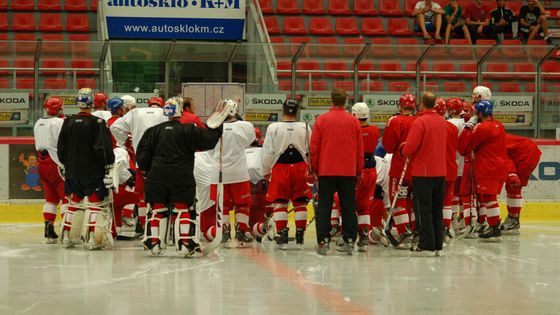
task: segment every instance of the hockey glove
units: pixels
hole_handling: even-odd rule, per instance
[[[517,174],[513,173],[510,173],[507,178],[506,183],[509,187],[514,188],[519,187],[521,184],[521,182]]]
[[[114,184],[113,179],[109,174],[106,174],[103,180],[104,186],[108,189],[110,189],[114,188]]]
[[[469,129],[473,129],[476,124],[478,124],[478,117],[476,116],[472,116],[469,120],[465,125],[464,128]]]

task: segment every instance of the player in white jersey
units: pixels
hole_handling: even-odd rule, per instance
[[[214,149],[212,155],[215,170],[219,169],[222,164],[222,182],[224,185],[223,197],[224,202],[223,209],[223,236],[222,241],[228,248],[231,236],[230,235],[231,228],[229,222],[229,210],[235,208],[236,238],[238,247],[243,247],[247,244],[252,242],[253,239],[249,231],[249,225],[250,203],[251,199],[248,169],[245,149],[250,146],[255,139],[255,134],[254,127],[250,122],[239,120],[237,116],[238,112],[238,104],[232,100],[224,100],[224,102],[232,105],[231,110],[227,113],[228,117],[224,124],[222,137]],[[216,201],[217,195],[217,188],[219,180],[219,172],[213,172],[211,178],[211,198]]]
[[[382,156],[375,155],[377,176],[376,187],[374,194],[374,199],[370,214],[371,222],[371,229],[368,234],[370,241],[375,244],[380,242],[386,246],[390,244],[382,232],[383,225],[382,224],[383,217],[386,209],[390,207],[389,190],[389,183],[390,181],[389,172],[392,154],[387,154]]]
[[[92,112],[92,115],[103,119],[106,121],[113,116],[112,115],[107,109],[107,104],[108,98],[106,94],[99,92],[101,93],[95,93],[94,96],[94,108]]]
[[[457,179],[455,182],[454,192],[454,196],[452,202],[453,224],[455,230],[459,230],[459,220],[462,212],[461,208],[462,202],[460,195],[460,188],[462,175],[464,167],[464,158],[457,151],[456,156],[457,168]],[[448,121],[457,127],[458,131],[458,135],[460,136],[462,132],[466,122],[461,116],[463,109],[463,101],[458,98],[450,98],[447,100],[449,120]]]
[[[208,241],[212,241],[215,237],[216,232],[215,227],[215,221],[216,217],[215,212],[215,202],[210,197],[210,181],[211,175],[215,170],[212,158],[208,151],[195,152],[194,172],[193,173],[195,178],[196,186],[197,212],[200,213],[200,229],[203,237]]]
[[[310,128],[305,123],[297,122],[296,117],[299,106],[298,101],[288,98],[283,105],[283,121],[269,125],[263,145],[262,156],[262,173],[266,176],[270,176],[270,182],[267,195],[267,200],[273,203],[273,216],[276,227],[276,231],[279,235],[277,242],[279,249],[287,249],[289,227],[287,227],[288,219],[287,209],[290,200],[294,208],[296,232],[296,244],[301,247],[304,241],[304,234],[307,223],[307,205],[311,197],[311,191],[305,178],[309,167],[309,158],[308,145],[311,134]]]
[[[113,232],[113,236],[116,237],[120,232],[122,225],[122,215],[124,207],[131,204],[138,204],[140,201],[140,195],[133,191],[135,184],[136,171],[130,168],[130,158],[126,149],[117,146],[113,148],[115,159],[114,167],[118,168],[118,183],[115,183],[115,186],[118,186],[118,190],[113,190],[113,205],[115,224],[113,227],[117,228]]]
[[[164,115],[162,107],[164,106],[163,100],[159,98],[154,98],[150,99],[149,107],[145,108],[135,108],[135,102],[132,97],[126,96],[121,97],[125,106],[133,109],[129,111],[123,116],[115,121],[110,127],[110,129],[117,143],[117,145],[124,148],[129,135],[131,135],[132,141],[132,147],[136,153],[137,147],[145,131],[149,128],[163,122],[168,121],[168,118]],[[147,205],[144,199],[144,179],[142,175],[139,171],[136,175],[136,181],[135,192],[141,196],[141,200],[138,206],[138,215],[141,226],[145,226],[145,218],[147,211]]]
[[[51,244],[56,243],[58,236],[54,229],[54,224],[56,217],[58,204],[62,201],[61,208],[61,214],[63,215],[67,206],[67,200],[64,193],[64,180],[60,174],[59,168],[61,164],[57,155],[57,143],[64,119],[62,118],[63,102],[59,97],[51,97],[46,101],[44,105],[47,115],[46,117],[38,119],[34,127],[35,146],[38,156],[38,172],[43,185],[46,201],[43,207],[43,216],[45,223],[44,236],[47,243]]]

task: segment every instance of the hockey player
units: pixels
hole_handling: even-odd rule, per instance
[[[61,164],[58,158],[57,151],[57,145],[60,131],[64,121],[62,117],[63,103],[62,99],[55,97],[51,97],[44,104],[47,116],[38,120],[35,124],[34,129],[35,147],[38,153],[38,172],[44,188],[46,202],[43,207],[43,216],[45,223],[44,235],[47,244],[53,244],[57,242],[58,236],[54,229],[54,224],[56,217],[58,204],[62,201],[61,210],[63,216],[67,207],[67,200],[64,193],[64,180],[61,175],[59,169]]]
[[[500,212],[497,197],[501,190],[507,175],[508,160],[505,139],[505,130],[502,124],[493,118],[493,103],[489,100],[492,94],[488,88],[478,85],[473,92],[473,100],[475,104],[475,115],[467,122],[459,140],[459,152],[463,155],[474,150],[474,159],[473,163],[476,192],[480,205],[479,221],[484,222],[485,218],[488,224],[481,232],[480,238],[498,241],[501,234],[500,225]]]
[[[193,176],[195,152],[214,148],[222,134],[222,128],[212,129],[200,129],[191,124],[181,124],[182,107],[176,99],[170,98],[166,103],[163,110],[164,116],[169,118],[168,122],[161,123],[146,130],[137,147],[137,162],[140,170],[146,174],[145,198],[150,204],[150,217],[147,223],[143,243],[146,250],[151,250],[152,254],[159,255],[166,248],[168,223],[173,226],[173,233],[176,250],[184,257],[191,257],[201,251],[199,243],[195,236],[195,229],[189,208],[194,207],[196,190],[194,174]]]
[[[282,122],[273,123],[268,126],[262,151],[262,174],[271,178],[266,199],[273,204],[273,215],[278,235],[277,244],[279,249],[287,250],[289,228],[287,227],[288,219],[288,205],[291,200],[294,209],[296,231],[295,235],[296,245],[303,247],[305,230],[307,223],[307,205],[311,197],[311,191],[306,181],[306,173],[310,162],[307,144],[309,143],[311,132],[305,123],[298,122],[296,118],[299,107],[297,100],[287,98],[282,105],[283,117]]]
[[[458,168],[456,160],[458,141],[458,131],[456,126],[450,122],[446,120],[447,132],[446,155],[446,165],[445,188],[443,203],[443,224],[445,229],[444,240],[448,245],[450,243],[451,239],[455,237],[454,231],[451,225],[453,217],[452,204],[453,206],[453,198],[455,190],[455,182],[457,178],[457,168]],[[447,102],[442,98],[436,98],[435,105],[435,109],[439,115],[445,118],[447,111]]]
[[[523,187],[527,186],[530,177],[532,172],[537,166],[542,153],[534,142],[527,138],[510,134],[506,134],[506,147],[509,160],[509,173],[506,180],[507,203],[508,217],[500,226],[504,234],[519,234],[520,223],[519,218],[523,201],[521,191]]]
[[[460,182],[459,193],[460,198],[463,205],[463,210],[462,214],[463,218],[464,228],[460,228],[460,234],[467,238],[478,238],[478,234],[476,232],[478,229],[478,217],[476,195],[474,184],[474,171],[472,167],[473,158],[473,154],[472,150],[469,152],[458,153],[460,154],[464,154],[464,164],[462,170],[462,174]],[[473,106],[470,102],[463,101],[463,107],[460,115],[463,120],[463,128],[459,138],[465,129],[464,126],[469,121],[473,114]]]
[[[63,166],[65,178],[65,192],[69,197],[69,205],[64,218],[64,228],[62,237],[68,247],[73,247],[76,243],[80,242],[82,226],[87,208],[85,236],[83,235],[90,249],[100,249],[108,242],[112,242],[111,229],[112,217],[107,196],[108,192],[107,187],[112,187],[112,181],[108,173],[115,159],[111,146],[110,133],[104,120],[91,114],[94,97],[91,89],[85,88],[79,90],[75,101],[80,108],[80,113],[71,116],[64,120],[58,141],[58,157]]]
[[[464,158],[456,151],[457,175],[453,196],[452,205],[452,212],[453,216],[457,215],[453,220],[453,222],[457,222],[462,215],[459,215],[461,212],[461,206],[462,202],[460,192],[461,177],[462,177],[464,165]],[[447,101],[447,112],[449,117],[448,121],[454,125],[457,129],[459,135],[461,134],[465,123],[464,119],[460,117],[463,107],[463,101],[458,98],[449,98]]]
[[[125,106],[132,109],[119,119],[112,124],[110,128],[118,146],[126,147],[125,144],[130,134],[132,139],[132,148],[136,153],[138,144],[145,131],[149,128],[163,122],[168,121],[167,117],[163,113],[163,104],[161,99],[155,97],[150,99],[148,108],[135,108],[136,101],[133,97],[125,95],[121,97]],[[144,198],[144,179],[141,173],[137,171],[136,178],[136,183],[135,190],[142,198],[138,206],[138,215],[141,226],[145,226],[145,219],[147,210]]]
[[[135,187],[135,181],[136,171],[130,167],[130,158],[127,151],[123,148],[119,147],[114,147],[113,150],[115,157],[115,163],[114,167],[118,167],[118,182],[114,184],[119,186],[119,188],[113,192],[113,206],[116,230],[115,230],[113,235],[115,236],[119,234],[122,224],[122,214],[124,206],[137,204],[140,200],[140,195],[131,190]]]
[[[352,113],[360,122],[363,140],[364,164],[362,174],[357,184],[356,193],[356,206],[358,218],[358,251],[365,252],[369,243],[368,235],[371,225],[371,221],[370,212],[373,207],[373,202],[375,191],[377,178],[376,165],[376,160],[374,154],[380,135],[379,129],[375,126],[369,125],[370,113],[368,104],[360,102],[353,105],[352,109]]]
[[[92,114],[93,115],[97,117],[101,118],[106,121],[113,115],[108,111],[107,110],[107,102],[108,98],[106,94],[100,92],[94,94],[94,108]]]
[[[206,127],[195,113],[196,109],[196,105],[193,99],[189,97],[188,97],[184,99],[184,105],[183,115],[181,118],[181,123],[185,124],[186,123],[192,123],[201,128],[206,128]]]
[[[389,188],[391,201],[395,198],[397,198],[393,215],[394,226],[396,230],[396,235],[393,235],[393,230],[385,231],[393,246],[398,247],[410,234],[415,228],[414,212],[412,210],[412,199],[411,195],[412,189],[411,185],[412,179],[410,172],[410,166],[407,170],[403,181],[401,190],[397,191],[398,183],[404,168],[405,158],[398,154],[394,154],[391,160],[391,167],[389,173],[390,179]],[[403,94],[399,100],[399,106],[400,114],[390,118],[385,128],[382,140],[383,147],[387,153],[395,153],[401,144],[406,141],[410,129],[415,119],[413,113],[416,107],[416,98],[411,94]],[[406,226],[410,224],[410,229]]]
[[[385,213],[385,209],[391,206],[389,198],[389,176],[390,162],[392,155],[390,154],[382,156],[375,155],[377,180],[374,194],[374,198],[372,207],[370,211],[371,224],[371,228],[368,235],[371,243],[375,244],[381,242],[384,246],[388,246],[389,242],[383,231],[382,221]]]

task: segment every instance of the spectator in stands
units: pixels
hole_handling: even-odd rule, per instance
[[[487,6],[483,4],[481,0],[474,0],[470,5],[466,7],[464,15],[466,22],[471,38],[473,44],[475,44],[479,36],[483,36],[486,34],[490,34],[490,11]]]
[[[426,41],[433,38],[427,32],[435,32],[435,40],[441,40],[440,34],[442,22],[442,15],[446,12],[444,12],[439,4],[434,2],[430,0],[420,1],[416,3],[415,8],[413,12],[413,16],[416,16],[416,21],[415,30],[423,33],[423,37]]]
[[[515,15],[513,11],[506,7],[506,0],[497,0],[497,8],[491,11],[490,15],[491,17],[490,26],[491,24],[491,31],[493,36],[498,43],[501,43],[504,39],[504,33],[513,33],[512,23],[514,19]]]
[[[469,44],[473,44],[472,43],[469,32],[467,26],[463,23],[462,14],[462,7],[458,4],[458,0],[450,0],[445,8],[444,8],[446,24],[445,37],[445,44],[449,45],[451,34],[452,32],[459,34],[462,32],[465,38]]]
[[[528,0],[526,5],[521,7],[519,16],[520,22],[520,30],[523,35],[524,33],[524,41],[534,39],[540,30],[542,30],[544,37],[548,44],[552,44],[548,34],[548,28],[546,16],[546,11],[542,5],[539,0]]]

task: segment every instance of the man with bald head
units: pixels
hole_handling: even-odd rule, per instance
[[[417,220],[417,230],[419,234],[419,241],[411,250],[415,252],[434,252],[437,257],[442,249],[444,236],[443,215],[443,203],[445,187],[447,128],[445,119],[434,110],[436,98],[434,94],[428,92],[422,96],[417,118],[412,125],[406,140],[399,152],[410,160],[409,165],[413,179],[413,189],[414,209]]]

